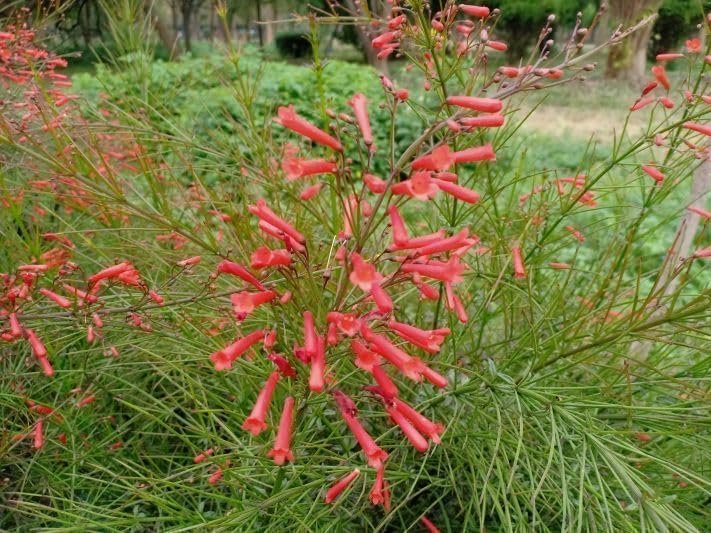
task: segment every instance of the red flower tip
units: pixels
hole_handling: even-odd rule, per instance
[[[275,364],[283,376],[293,378],[297,375],[295,370],[284,357],[276,353],[271,353],[266,357]]]
[[[273,458],[275,464],[281,466],[287,461],[294,462],[294,455],[290,447],[291,436],[293,420],[294,402],[294,398],[290,396],[284,400],[283,409],[275,442],[274,447],[268,452],[268,456]]]
[[[446,170],[454,163],[454,159],[449,147],[446,145],[440,145],[435,148],[429,153],[414,160],[411,165],[413,170],[419,170],[442,171]]]
[[[490,9],[486,6],[482,6],[463,4],[459,4],[461,5],[457,6],[459,10],[469,16],[477,18],[484,18],[488,17],[490,13]]]
[[[214,448],[210,448],[194,456],[193,461],[194,463],[198,464],[202,462],[207,458],[214,454]]]
[[[218,273],[224,273],[236,276],[246,282],[251,284],[258,289],[262,291],[266,289],[257,278],[253,275],[243,266],[234,262],[227,260],[223,260],[218,265],[217,269]]]
[[[515,246],[511,249],[514,272],[514,277],[520,279],[526,277],[526,274],[522,256],[520,246]]]
[[[391,298],[388,294],[382,287],[379,283],[371,283],[370,293],[380,313],[385,314],[392,312],[393,308],[393,303]]]
[[[468,96],[451,96],[446,99],[447,104],[474,110],[479,112],[492,113],[497,113],[502,110],[503,104],[501,100],[490,98],[484,98]]]
[[[280,375],[278,371],[274,371],[270,375],[265,383],[258,396],[254,406],[250,414],[242,425],[242,428],[252,433],[253,437],[257,435],[267,427],[266,421],[266,417],[270,401],[279,379]]]
[[[332,503],[360,474],[360,470],[356,468],[351,472],[335,482],[327,491],[325,495],[325,502],[328,504]]]
[[[365,185],[371,193],[378,194],[382,194],[387,188],[387,183],[380,178],[372,174],[366,173],[362,178]]]
[[[417,430],[405,416],[390,403],[386,403],[386,409],[391,418],[399,427],[408,440],[416,450],[422,453],[428,449],[428,442]]]
[[[262,330],[257,330],[231,344],[224,348],[213,353],[209,358],[217,371],[227,370],[231,368],[233,362],[254,344],[259,341],[264,339],[265,332]]]
[[[650,165],[641,165],[641,169],[658,183],[662,183],[665,177],[661,171],[655,167]]]
[[[367,371],[372,371],[373,367],[380,364],[382,357],[372,351],[367,349],[359,340],[351,340],[351,349],[356,356],[354,363],[357,367]]]
[[[320,336],[316,338],[316,350],[314,354],[311,358],[311,363],[309,385],[310,390],[314,392],[323,392],[325,385],[325,339]]]
[[[342,151],[342,146],[340,142],[329,134],[318,128],[301,117],[294,111],[292,104],[287,107],[282,106],[278,108],[278,118],[276,121],[284,127],[310,139],[315,142],[329,147],[337,151]]]
[[[652,67],[651,71],[654,76],[659,83],[668,91],[670,88],[670,83],[665,70],[664,66],[660,65],[656,65]]]
[[[353,109],[358,125],[362,134],[364,143],[369,147],[370,151],[374,151],[373,138],[370,121],[368,113],[366,96],[361,93],[358,93],[353,96],[349,102],[349,104]]]
[[[350,255],[350,259],[352,264],[352,269],[348,279],[355,285],[367,292],[371,290],[371,286],[380,282],[383,276],[379,274],[373,265],[366,263],[358,253],[355,252]]]
[[[428,200],[434,198],[439,190],[437,185],[432,178],[430,171],[417,171],[412,174],[410,178],[404,181],[394,184],[391,188],[392,193],[398,195],[404,195],[412,197],[419,200]]]
[[[430,519],[425,516],[422,516],[420,520],[425,527],[428,531],[428,533],[440,533],[440,531],[436,526]]]
[[[285,249],[271,249],[265,246],[261,246],[254,251],[251,256],[251,267],[257,269],[268,267],[289,266],[291,263],[291,253]]]

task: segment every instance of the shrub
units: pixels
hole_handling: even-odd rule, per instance
[[[141,82],[126,102],[112,94],[98,109],[74,103],[54,59],[32,45],[32,32],[15,30],[0,34],[12,104],[0,120],[0,138],[7,163],[2,173],[2,342],[3,479],[7,479],[2,527],[161,528],[350,530],[432,528],[456,531],[499,529],[694,530],[707,520],[709,427],[707,390],[709,307],[707,235],[687,230],[711,217],[697,199],[679,199],[699,167],[708,164],[708,107],[701,89],[704,55],[688,53],[689,75],[670,91],[662,65],[631,113],[647,113],[649,127],[637,138],[622,127],[607,154],[586,147],[574,172],[525,163],[526,158],[548,157],[533,138],[521,138],[516,98],[577,78],[591,66],[574,41],[555,58],[544,51],[535,64],[487,70],[488,56],[503,49],[502,42],[484,40],[488,11],[475,5],[429,15],[423,2],[411,1],[412,18],[395,10],[372,43],[387,54],[406,50],[425,90],[420,96],[383,76],[376,87],[358,92],[356,76],[347,87],[334,88],[330,70],[317,61],[305,88],[286,76],[283,83],[312,104],[293,107],[262,90],[269,69],[238,55],[216,69],[234,98],[226,143],[203,141],[168,113],[183,94],[156,69],[137,68]],[[168,77],[197,87],[191,98],[206,98],[205,79],[212,65],[187,62]],[[414,114],[422,125],[400,146],[398,115]],[[672,224],[685,212],[677,238]],[[637,250],[653,239],[663,247]]]
[[[294,31],[292,32],[283,32],[276,35],[275,40],[275,44],[278,51],[282,57],[300,59],[308,57],[311,52],[311,43],[308,37],[302,32]]]

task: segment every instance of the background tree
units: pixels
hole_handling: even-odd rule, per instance
[[[645,75],[648,46],[654,25],[650,24],[635,32],[627,39],[610,48],[608,54],[605,73],[606,77],[628,81],[634,83],[640,82]],[[609,0],[609,12],[610,20],[613,25],[631,26],[648,16],[657,14],[659,9],[662,4],[662,0]]]

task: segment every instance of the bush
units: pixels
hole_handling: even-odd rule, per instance
[[[689,54],[690,74],[668,91],[647,94],[643,134],[631,135],[628,118],[606,146],[558,144],[522,133],[521,98],[576,78],[589,58],[572,50],[568,58],[491,71],[479,39],[487,14],[473,8],[471,39],[459,28],[465,14],[443,13],[434,24],[421,2],[412,2],[417,25],[396,17],[386,22],[403,33],[380,35],[378,42],[408,50],[420,90],[409,90],[364,68],[316,61],[313,70],[262,62],[252,54],[152,64],[140,50],[120,73],[99,69],[100,84],[81,76],[75,86],[88,96],[76,99],[57,70],[63,63],[37,48],[31,30],[0,32],[1,76],[9,88],[0,128],[3,151],[0,269],[0,416],[4,419],[1,528],[286,530],[516,530],[696,530],[709,521],[708,339],[709,335],[708,210],[685,194],[708,157],[709,107],[700,95],[685,96],[705,75],[703,54]]]
[[[307,36],[303,32],[295,31],[293,32],[283,32],[276,35],[275,40],[276,47],[281,56],[287,58],[302,59],[310,56],[311,52],[311,44]]]

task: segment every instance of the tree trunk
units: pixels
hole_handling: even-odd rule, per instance
[[[183,36],[185,44],[185,48],[186,52],[190,52],[192,48],[192,34],[191,36],[192,26],[191,21],[192,15],[192,2],[189,0],[184,0],[182,7],[182,26]]]
[[[387,76],[389,72],[388,66],[386,61],[377,60],[377,52],[371,47],[371,40],[364,28],[363,25],[357,24],[355,28],[365,58],[368,64],[369,64],[375,68],[382,74]],[[356,8],[354,0],[345,0],[345,4],[348,10],[355,14],[359,12]]]
[[[621,42],[611,47],[608,53],[605,75],[607,78],[618,79],[634,83],[638,83],[644,78],[646,69],[646,57],[649,40],[652,32],[652,25],[650,24],[638,30]],[[622,25],[626,28],[636,23],[644,17],[657,13],[662,1],[658,0],[610,0],[610,18],[613,26]]]
[[[143,4],[145,12],[150,16],[154,27],[160,40],[170,53],[170,59],[173,60],[180,56],[181,51],[177,41],[177,35],[166,21],[166,15],[159,2],[151,0],[144,0]]]

